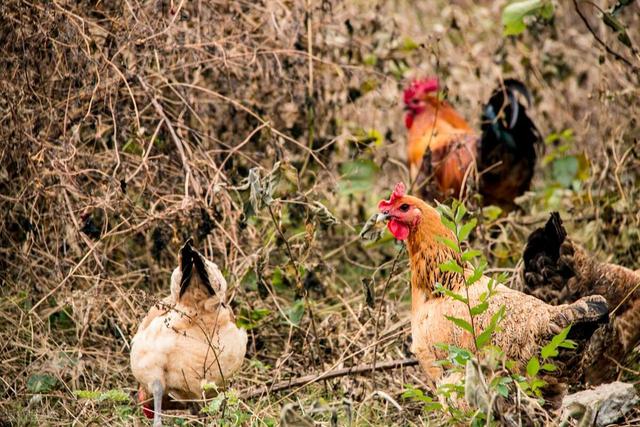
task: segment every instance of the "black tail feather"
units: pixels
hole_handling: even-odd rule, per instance
[[[528,241],[523,254],[523,259],[525,263],[526,269],[535,269],[540,257],[544,257],[555,264],[559,258],[561,245],[564,241],[567,235],[566,231],[562,225],[562,221],[558,212],[552,212],[549,219],[543,228],[538,228],[529,236]]]
[[[481,174],[480,179],[480,192],[487,202],[507,206],[513,204],[513,200],[529,189],[535,168],[538,146],[542,139],[537,128],[527,113],[527,107],[518,101],[518,94],[522,94],[526,100],[524,104],[531,105],[531,94],[522,82],[512,79],[507,79],[493,93],[483,109],[481,120],[481,138],[478,149],[478,170]]]
[[[493,93],[483,110],[482,119],[482,141],[481,154],[489,155],[497,146],[506,143],[512,151],[519,152],[523,154],[541,140],[540,134],[536,126],[526,113],[526,107],[519,102],[517,98],[518,93],[522,94],[526,100],[527,106],[531,106],[532,100],[530,92],[522,82],[514,79],[506,79]],[[533,158],[535,162],[535,149]]]
[[[190,237],[185,243],[181,249],[181,268],[182,276],[179,297],[182,297],[191,283],[194,268],[203,285],[211,295],[215,295],[215,291],[211,285],[205,265],[203,256],[192,247],[193,240]]]
[[[560,216],[557,212],[553,212],[544,227],[536,229],[529,237],[523,253],[524,270],[523,279],[524,291],[531,294],[544,301],[551,304],[558,304],[576,299],[565,299],[569,297],[567,283],[576,274],[572,267],[565,262],[561,262],[562,251],[565,246],[567,234],[562,224]]]

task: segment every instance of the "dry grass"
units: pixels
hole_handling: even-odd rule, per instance
[[[156,298],[165,294],[180,244],[190,235],[221,267],[234,290],[234,310],[241,316],[263,313],[251,332],[247,360],[232,386],[240,395],[261,384],[328,370],[407,357],[408,317],[408,272],[402,255],[396,276],[389,273],[400,248],[390,242],[369,247],[356,239],[357,230],[395,181],[406,176],[400,90],[410,76],[438,73],[446,84],[449,98],[470,118],[479,117],[479,108],[499,76],[519,76],[529,84],[536,98],[535,116],[544,135],[573,129],[567,153],[586,159],[585,175],[576,191],[556,188],[551,165],[541,166],[525,212],[483,226],[501,226],[504,232],[478,241],[495,266],[513,267],[527,233],[554,208],[570,214],[569,231],[606,258],[637,269],[640,252],[638,80],[625,65],[604,55],[569,4],[560,6],[553,26],[536,26],[516,40],[502,38],[498,21],[502,3],[440,2],[415,6],[403,1],[386,3],[203,1],[161,0],[69,1],[31,2],[8,0],[0,4],[0,189],[0,223],[1,333],[0,423],[21,425],[140,424],[143,416],[128,402],[76,398],[74,390],[136,390],[128,362],[128,346],[140,318]],[[417,404],[399,398],[405,384],[422,385],[419,369],[409,368],[361,376],[346,376],[238,402],[227,414],[247,413],[247,424],[264,425],[295,403],[328,425],[334,407],[342,424],[350,411],[356,425],[419,424],[428,422]],[[272,208],[252,211],[248,192],[236,190],[252,167],[260,167],[264,177],[278,160],[282,166]],[[364,302],[361,278],[373,278],[377,295],[388,289],[373,311]],[[355,158],[379,166],[361,180],[344,177]],[[640,13],[624,14],[633,41],[640,42]],[[325,222],[312,207],[318,200],[339,220],[334,226]],[[220,413],[200,420],[182,412],[177,415],[198,425],[220,419]],[[625,49],[599,24],[598,30],[617,51]],[[299,323],[287,322],[301,306],[307,306]],[[364,184],[364,191],[348,192],[348,185]],[[37,378],[55,379],[38,389]],[[295,302],[306,293],[306,304]]]

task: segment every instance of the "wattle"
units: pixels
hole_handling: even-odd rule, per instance
[[[405,115],[405,125],[407,129],[411,128],[413,124],[414,118],[414,114],[410,112]]]
[[[147,399],[146,394],[142,386],[140,386],[138,392],[138,401],[143,404],[142,405],[142,411],[145,416],[146,417],[150,419],[154,419],[154,412],[151,406],[151,402],[145,402]]]
[[[405,240],[408,238],[410,229],[406,224],[399,222],[395,220],[391,220],[388,224],[388,228],[395,238],[399,240]]]

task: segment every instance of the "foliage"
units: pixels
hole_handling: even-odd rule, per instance
[[[53,390],[56,386],[58,382],[57,382],[56,378],[46,374],[34,374],[29,377],[27,384],[27,390],[32,393],[47,393]]]
[[[560,354],[558,348],[575,349],[577,345],[574,341],[567,339],[571,326],[569,325],[552,338],[550,342],[542,347],[540,351],[540,359],[535,356],[530,359],[526,366],[526,379],[518,376],[517,381],[521,388],[525,391],[539,397],[541,396],[541,388],[547,383],[539,377],[539,373],[544,372],[553,372],[557,370],[557,366],[553,364],[552,359]]]
[[[503,35],[510,36],[521,34],[526,28],[526,18],[531,17],[540,18],[548,21],[553,16],[554,10],[554,6],[552,0],[517,0],[510,3],[503,9],[502,15]]]
[[[216,420],[216,424],[224,427],[242,425],[250,418],[251,414],[245,410],[242,402],[235,391],[232,389],[223,393],[221,392],[215,397],[207,402],[207,404],[202,408],[201,412],[205,414],[213,416]]]
[[[93,400],[101,402],[111,402],[118,403],[129,402],[130,398],[128,394],[122,390],[116,389],[108,390],[104,392],[97,390],[93,391],[89,390],[75,390],[74,393],[75,396],[80,399],[84,399]]]

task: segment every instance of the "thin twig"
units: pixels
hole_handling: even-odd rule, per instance
[[[300,386],[306,386],[317,382],[321,380],[326,380],[343,376],[364,374],[374,370],[385,371],[406,367],[415,366],[419,363],[416,358],[407,358],[403,359],[383,362],[376,366],[373,364],[362,365],[328,371],[318,375],[314,374],[283,381],[277,383],[273,382],[254,388],[245,391],[240,394],[240,399],[249,399],[257,397],[267,393],[272,393]]]
[[[151,98],[151,101],[156,111],[161,117],[169,131],[179,153],[185,173],[185,182],[190,182],[195,193],[196,197],[200,197],[202,194],[201,188],[198,182],[195,178],[192,172],[184,150],[183,143],[177,134],[169,119],[165,113],[164,110],[153,94],[149,93],[149,88],[142,78],[138,75],[138,79],[145,90]],[[188,194],[185,194],[185,198],[188,198]]]
[[[280,228],[273,211],[271,205],[267,205],[268,210],[275,227],[280,237],[285,243],[290,260],[294,268],[296,277],[296,288],[299,289],[303,287],[300,280],[298,267],[289,242]],[[318,358],[324,363],[321,351],[319,347],[318,336],[316,325],[315,318],[306,290],[302,288],[302,292],[306,307],[308,309],[314,336],[314,340]],[[315,365],[315,357],[312,356]]]
[[[628,60],[620,54],[615,51],[608,46],[596,33],[592,28],[584,15],[580,9],[577,0],[573,0],[574,8],[588,30],[593,36],[598,43],[605,48],[605,50],[617,60],[621,62],[630,67],[633,72],[640,75],[640,68],[634,65]]]
[[[373,351],[373,362],[371,372],[372,379],[375,385],[375,376],[377,357],[377,353],[379,340],[378,339],[380,318],[384,299],[389,284],[391,280],[395,274],[395,269],[397,262],[402,254],[405,247],[403,246],[398,252],[395,257],[392,265],[390,274],[385,283],[382,293],[376,317],[375,328],[375,345]]]

